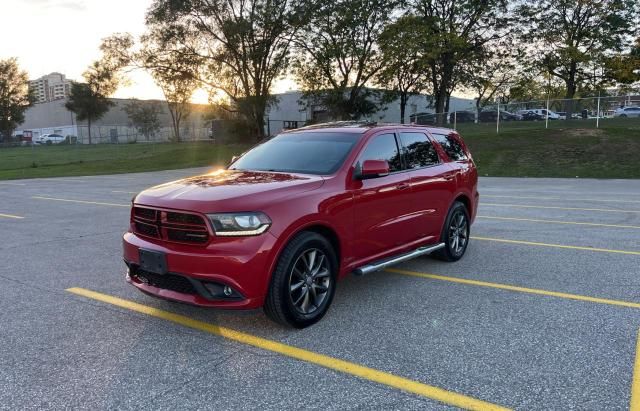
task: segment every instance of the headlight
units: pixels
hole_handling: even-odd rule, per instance
[[[217,236],[251,236],[258,235],[266,231],[271,224],[271,220],[264,213],[258,212],[244,212],[240,213],[220,213],[207,215],[211,222]]]

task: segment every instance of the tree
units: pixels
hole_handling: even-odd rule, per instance
[[[509,92],[509,87],[513,84],[514,80],[523,78],[523,73],[519,72],[517,65],[518,53],[514,52],[509,41],[501,41],[491,46],[489,53],[489,57],[470,68],[470,79],[468,87],[475,92],[477,96],[475,100],[476,106],[476,112],[480,112],[482,108],[498,98],[501,103],[505,103]]]
[[[32,103],[33,99],[28,90],[28,76],[25,71],[21,71],[15,58],[11,58],[4,60],[0,60],[0,141],[6,140],[10,139],[14,131],[19,124],[23,123],[25,118],[24,114],[27,109]]]
[[[200,82],[225,93],[233,102],[236,109],[251,122],[257,139],[264,137],[264,119],[266,110],[272,102],[271,89],[274,80],[282,75],[288,66],[292,38],[300,24],[304,9],[302,2],[291,0],[154,0],[147,17],[147,25],[152,32],[159,33],[157,37],[161,44],[166,43],[174,45],[175,59],[185,65],[199,66],[198,70],[193,70]]]
[[[164,94],[172,121],[174,140],[178,142],[181,141],[181,122],[189,116],[191,111],[191,99],[198,85],[197,77],[199,68],[198,59],[188,60],[184,58],[185,49],[174,41],[169,41],[163,38],[163,33],[155,31],[141,37],[142,49],[134,55],[133,59],[139,61],[142,66],[151,72],[153,78]]]
[[[155,29],[140,37],[139,48],[135,49],[135,39],[129,34],[115,34],[104,39],[100,47],[103,52],[103,60],[109,65],[120,75],[130,69],[142,69],[150,73],[155,82],[164,94],[172,121],[173,135],[173,141],[181,141],[181,122],[189,116],[191,109],[190,101],[199,84],[198,77],[200,59],[196,57],[190,59],[183,57],[190,52],[173,37],[166,38],[166,33],[155,27]]]
[[[413,0],[413,7],[425,26],[426,36],[422,38],[423,48],[428,51],[426,58],[430,69],[430,79],[433,95],[434,109],[438,114],[437,118],[439,125],[444,122],[450,96],[455,87],[467,84],[471,80],[470,72],[464,68],[469,67],[487,60],[486,44],[505,36],[504,32],[510,20],[507,8],[507,0]]]
[[[624,86],[629,86],[640,81],[640,37],[638,37],[629,52],[624,54],[618,54],[607,59],[605,63],[606,75],[614,80]]]
[[[338,0],[329,2],[317,1],[312,8],[312,16],[305,27],[296,38],[297,57],[294,63],[294,74],[304,90],[304,96],[308,103],[324,106],[331,117],[344,120],[357,119],[375,112],[379,105],[374,91],[366,87],[383,66],[377,46],[377,42],[388,19],[396,4],[394,0]]]
[[[148,141],[151,136],[153,136],[160,130],[161,126],[158,116],[162,111],[162,110],[158,102],[154,101],[144,102],[135,99],[126,104],[123,109],[127,114],[131,125],[137,129]]]
[[[408,15],[385,27],[379,38],[379,47],[384,65],[376,77],[376,83],[390,92],[391,97],[400,99],[400,122],[404,125],[406,107],[409,97],[418,94],[425,89],[428,78],[428,68],[424,59],[424,50],[421,45],[419,39],[425,36],[419,34],[424,27],[416,16]]]
[[[87,121],[89,142],[90,145],[92,142],[91,124],[105,115],[114,104],[109,98],[116,90],[119,84],[120,80],[113,66],[104,61],[95,61],[83,75],[86,83],[73,82],[71,86],[70,95],[68,100],[65,105],[68,110],[76,114],[77,121]]]
[[[633,0],[544,0],[536,2],[527,2],[521,5],[519,10],[525,30],[523,40],[537,45],[534,61],[552,76],[562,80],[566,88],[565,98],[573,99],[581,86],[589,82],[593,83],[597,79],[605,80],[603,70],[597,70],[598,66],[603,68],[607,56],[617,53],[630,44],[630,36],[638,31],[636,18],[638,11],[637,1]],[[567,109],[569,117],[572,107],[569,103]]]

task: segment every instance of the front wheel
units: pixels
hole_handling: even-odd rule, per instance
[[[294,237],[284,249],[278,260],[270,285],[264,308],[265,313],[276,322],[297,328],[304,328],[317,322],[326,314],[334,296],[338,265],[336,255],[330,242],[321,235],[311,232],[302,232]]]
[[[460,202],[455,202],[449,210],[441,236],[441,241],[446,245],[435,254],[435,256],[445,261],[453,262],[462,258],[468,245],[470,234],[470,222],[468,210],[464,204]]]

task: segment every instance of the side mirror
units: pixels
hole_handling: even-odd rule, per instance
[[[365,160],[361,167],[359,179],[367,179],[381,177],[388,175],[390,171],[388,162],[385,160]]]

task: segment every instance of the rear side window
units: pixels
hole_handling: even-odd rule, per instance
[[[439,163],[439,158],[436,150],[425,134],[413,132],[404,132],[400,134],[400,139],[402,143],[408,169],[420,168],[435,165]]]
[[[394,134],[383,134],[374,137],[366,146],[361,156],[360,161],[363,162],[366,160],[386,160],[389,165],[390,172],[401,171],[401,162],[398,148]]]
[[[436,139],[443,149],[447,154],[453,161],[460,161],[467,160],[468,158],[462,146],[458,140],[448,135],[433,134],[434,138]]]

